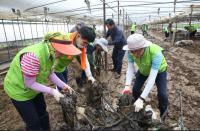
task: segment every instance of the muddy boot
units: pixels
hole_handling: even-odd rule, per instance
[[[166,109],[164,113],[160,116],[160,121],[161,123],[165,123],[165,119],[167,115],[168,111],[168,109]]]
[[[115,79],[119,79],[121,75],[119,73],[115,72]]]
[[[85,87],[81,87],[77,89],[79,90],[78,91],[82,93],[86,93],[86,88]]]

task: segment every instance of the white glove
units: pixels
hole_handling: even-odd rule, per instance
[[[131,86],[125,86],[125,87],[122,92],[122,94],[130,94],[131,92]]]
[[[138,98],[134,104],[135,108],[135,112],[139,112],[143,107],[143,100],[140,98]]]
[[[62,99],[64,96],[64,95],[60,93],[57,89],[52,89],[53,95],[57,102],[58,101],[59,103],[61,97]]]
[[[92,82],[92,85],[95,81],[95,80],[93,76],[89,76],[91,77],[88,77],[88,80]]]

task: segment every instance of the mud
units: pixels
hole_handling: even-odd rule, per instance
[[[149,111],[146,112],[145,110],[140,111],[139,113],[135,112],[133,106],[130,106],[133,104],[133,100],[131,95],[129,95],[121,96],[119,100],[118,107],[116,110],[110,102],[103,96],[103,85],[101,82],[97,82],[93,84],[87,84],[88,91],[88,95],[86,100],[87,106],[83,107],[80,107],[76,106],[76,98],[78,98],[71,95],[65,95],[65,96],[60,102],[62,109],[65,123],[66,124],[59,129],[64,130],[100,130],[105,129],[110,130],[139,129],[143,129],[158,128],[158,125],[160,125],[159,129],[163,128],[162,124],[158,122],[153,122],[152,117],[151,119],[152,115],[153,112]],[[105,106],[107,103],[108,107],[106,109]],[[82,97],[78,97],[79,100]],[[83,102],[83,98],[82,101],[80,102]],[[107,109],[110,108],[110,110]]]

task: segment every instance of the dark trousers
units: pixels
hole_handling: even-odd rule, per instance
[[[164,32],[165,34],[166,39],[168,36],[169,38],[169,33],[168,32]]]
[[[46,110],[46,105],[43,94],[41,93],[40,93],[33,99],[25,101],[17,101],[13,99],[11,99],[12,102],[19,113],[23,120],[26,124],[26,130],[34,131],[41,130],[50,130],[49,117],[48,112]]]
[[[134,34],[135,32],[136,31],[131,31],[131,34]]]
[[[59,78],[65,83],[67,84],[68,80],[68,69],[67,68],[61,73],[56,73],[55,71],[55,73],[57,76]],[[58,87],[59,90],[63,89],[61,88],[63,87]]]
[[[157,88],[157,95],[159,104],[160,116],[163,116],[167,110],[168,102],[167,85],[167,73],[166,71],[164,72],[158,73],[157,78],[156,76],[156,81],[155,81]],[[141,94],[141,89],[143,85],[148,77],[143,75],[138,71],[136,74],[136,80],[133,86],[133,98],[134,96],[135,100],[137,100]]]
[[[115,47],[113,48],[112,57],[114,67],[114,71],[118,73],[119,75],[121,72],[122,66],[122,62],[125,52],[122,48],[117,48]]]
[[[146,33],[146,36],[148,36],[148,34],[146,30],[145,30],[143,31],[142,32],[144,37]]]
[[[190,38],[194,38],[197,31],[197,30],[194,31],[189,33],[189,36]]]

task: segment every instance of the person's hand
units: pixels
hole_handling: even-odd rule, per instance
[[[61,100],[59,99],[64,97],[65,96],[56,89],[52,89],[52,91],[53,95],[57,102],[58,102]]]
[[[125,87],[122,92],[122,94],[129,94],[127,95],[131,94],[131,86],[125,86]]]
[[[91,81],[92,83],[92,85],[95,81],[94,77],[93,76],[89,76],[91,77],[88,77],[88,81]]]
[[[143,107],[143,100],[140,98],[138,98],[134,104],[135,108],[135,112],[139,112]]]
[[[63,88],[64,93],[65,92],[69,92],[68,93],[72,94],[72,88],[68,85],[66,84]]]

